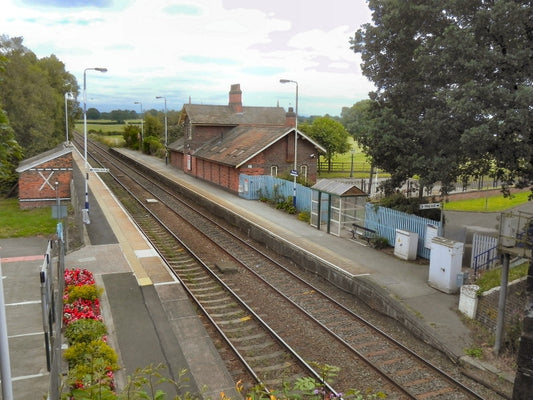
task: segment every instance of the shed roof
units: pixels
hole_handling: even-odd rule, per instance
[[[16,170],[16,172],[20,173],[26,171],[39,165],[72,152],[72,148],[62,143],[62,144],[52,149],[35,156],[22,161],[20,163]]]
[[[367,196],[369,195],[354,185],[339,181],[328,179],[322,179],[310,188],[317,191],[328,193],[332,195],[343,197]]]
[[[248,125],[258,125],[281,126],[285,125],[286,119],[286,114],[284,109],[280,107],[243,107],[243,113],[235,113],[229,105],[209,105],[185,104],[181,116],[182,121],[187,115],[192,124],[197,125],[221,125],[225,126]]]

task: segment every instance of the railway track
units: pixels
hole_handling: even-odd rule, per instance
[[[267,387],[278,388],[280,383],[303,375],[304,360],[311,360],[323,365],[336,365],[342,368],[334,385],[347,389],[353,387],[379,389],[387,393],[388,398],[435,399],[479,399],[483,398],[461,382],[428,362],[295,273],[293,266],[286,266],[215,222],[216,217],[204,215],[204,211],[176,197],[173,190],[165,187],[152,177],[147,177],[139,171],[112,158],[105,149],[98,149],[92,145],[90,151],[103,166],[109,168],[114,179],[130,189],[130,194],[119,196],[130,213],[195,299],[206,316],[236,354],[252,376]],[[280,342],[295,351],[290,355],[278,347]],[[321,379],[320,372],[311,372],[317,379]],[[183,243],[196,242],[193,249]],[[332,387],[327,387],[328,392],[337,393]],[[154,223],[154,217],[166,222]],[[262,328],[251,326],[250,320]],[[240,372],[234,371],[234,376],[239,377]],[[131,200],[134,191],[137,200]]]

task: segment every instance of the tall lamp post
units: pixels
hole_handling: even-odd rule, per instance
[[[3,284],[3,279],[1,257],[0,258],[0,371],[2,379],[1,385],[2,389],[2,398],[5,400],[13,400],[13,396],[12,381],[10,359],[8,341],[7,322],[4,293]]]
[[[296,183],[298,174],[297,167],[297,150],[298,128],[298,82],[293,80],[284,79],[280,79],[280,83],[284,84],[287,83],[294,83],[296,87],[296,100],[295,111],[296,115],[295,122],[295,126],[294,149],[294,166],[291,172],[294,178],[293,183],[293,206],[296,207]]]
[[[354,177],[353,176],[354,166],[354,160],[355,148],[353,148],[349,151],[351,151],[351,161],[350,178]]]
[[[144,133],[143,126],[143,119],[144,121],[143,111],[142,102],[137,101],[133,103],[135,104],[139,104],[140,105],[141,115],[141,153],[142,151],[142,146]]]
[[[168,164],[168,151],[167,147],[168,135],[167,116],[167,101],[166,97],[162,96],[156,96],[156,99],[164,99],[165,109],[164,107],[165,113],[164,111],[165,138],[164,142],[165,148],[165,164]]]
[[[90,70],[98,71],[103,73],[107,72],[107,68],[95,67],[93,68],[88,68],[84,69],[83,92],[83,96],[84,106],[83,110],[84,116],[84,154],[85,176],[85,205],[83,211],[82,209],[84,223],[88,224],[90,223],[89,214],[88,183],[89,175],[88,167],[87,154],[87,110],[86,105],[87,101],[86,82],[86,72]]]
[[[69,137],[68,118],[68,100],[74,100],[72,92],[68,92],[64,94],[65,102],[65,114],[66,134],[66,145],[68,145],[69,141]]]

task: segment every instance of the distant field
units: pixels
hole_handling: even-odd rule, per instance
[[[111,133],[115,133],[122,134],[125,124],[119,124],[114,121],[110,120],[87,120],[87,128],[88,132],[92,131],[101,132],[106,134]],[[83,121],[78,120],[75,124],[75,129],[83,133],[84,127]],[[140,120],[129,120],[125,123],[140,125]]]
[[[87,131],[89,132],[93,131],[105,133],[122,133],[124,125],[114,124],[107,124],[91,123],[87,122]],[[84,132],[84,127],[83,123],[75,123],[75,129],[80,132]]]

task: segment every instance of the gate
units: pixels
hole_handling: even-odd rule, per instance
[[[493,268],[499,259],[497,248],[498,244],[498,239],[495,237],[474,233],[472,241],[472,246],[471,267],[474,271],[476,277],[479,270],[484,270]]]

